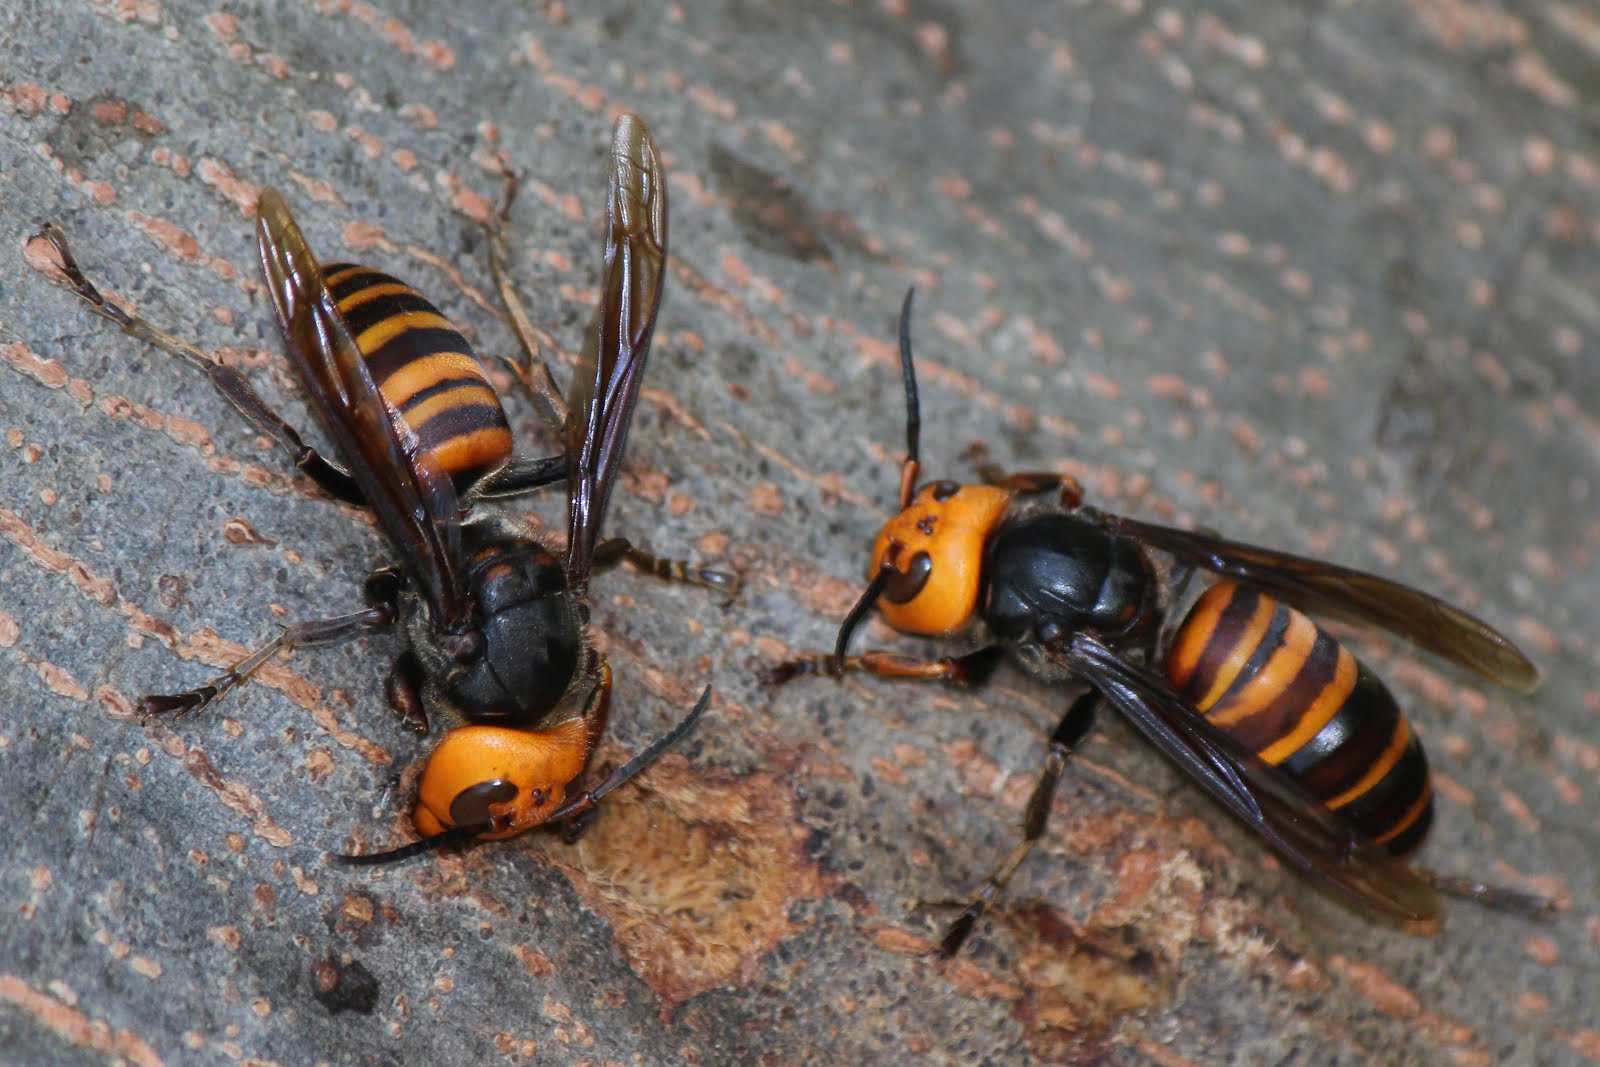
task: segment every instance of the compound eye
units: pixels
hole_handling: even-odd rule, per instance
[[[491,805],[507,805],[517,797],[518,788],[503,778],[479,783],[460,792],[450,804],[450,815],[453,825],[460,827],[480,826],[494,821]]]
[[[914,599],[927,584],[933,569],[932,559],[927,552],[919,552],[911,558],[908,569],[904,572],[890,567],[888,580],[884,588],[883,598],[894,604],[904,604]]]
[[[943,480],[930,484],[928,490],[933,500],[941,503],[955,496],[961,489],[960,484],[950,480]]]

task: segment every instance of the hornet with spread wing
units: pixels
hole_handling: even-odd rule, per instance
[[[642,120],[630,113],[619,118],[612,134],[602,290],[565,403],[546,388],[540,398],[563,437],[563,454],[534,460],[516,459],[506,413],[485,369],[460,332],[418,291],[385,273],[355,264],[317,261],[279,193],[266,189],[258,202],[257,241],[263,273],[289,360],[340,463],[322,456],[264,402],[241,374],[106,300],[80,271],[60,230],[47,224],[28,242],[31,260],[121,328],[198,368],[255,427],[282,444],[299,468],[332,496],[371,509],[398,562],[373,573],[366,585],[367,608],[335,618],[297,623],[216,678],[185,693],[145,697],[143,715],[191,713],[212,703],[284,650],[400,626],[409,641],[386,685],[388,702],[409,726],[425,733],[430,715],[450,723],[422,770],[412,821],[422,841],[386,852],[340,858],[375,863],[472,837],[501,838],[585,813],[689,730],[709,702],[709,686],[682,722],[592,789],[572,790],[607,725],[611,671],[587,637],[589,581],[595,566],[628,559],[665,576],[732,591],[732,575],[657,559],[622,539],[601,540],[602,522],[635,405],[665,280],[667,209],[665,177],[656,147]],[[485,498],[514,495],[566,480],[570,516],[564,553],[546,544],[521,523],[475,506]],[[504,277],[504,249],[492,233],[497,280],[524,348],[537,361],[538,341]],[[550,369],[530,366],[525,378],[538,393]]]

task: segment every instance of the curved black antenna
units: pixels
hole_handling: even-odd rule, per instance
[[[690,731],[707,708],[713,687],[708,685],[689,714],[671,729],[612,773],[596,787],[571,798],[550,814],[543,825],[549,825],[582,815],[593,809],[606,794],[623,785],[652,763]]]
[[[894,569],[886,564],[873,579],[846,617],[841,625],[834,652],[833,666],[836,673],[842,677],[848,645],[854,629],[872,608],[895,573]]]
[[[920,406],[912,352],[910,327],[915,291],[915,286],[908,288],[902,305],[898,328],[898,335],[902,374],[906,401],[906,431],[907,453],[902,468],[898,505],[903,512],[911,502],[920,468]],[[873,579],[841,624],[833,656],[834,673],[842,676],[849,642],[855,628],[876,603],[895,573],[893,568],[886,564]]]
[[[911,347],[910,323],[915,291],[914,286],[909,288],[903,302],[899,323],[898,333],[902,372],[907,408],[906,430],[907,444],[907,456],[903,464],[900,489],[900,509],[904,510],[910,504],[920,466],[920,406]]]
[[[493,828],[489,822],[463,827],[452,827],[436,835],[395,848],[374,853],[356,854],[329,853],[327,859],[336,864],[346,866],[373,866],[401,861],[426,852],[448,847],[476,839],[481,834]]]

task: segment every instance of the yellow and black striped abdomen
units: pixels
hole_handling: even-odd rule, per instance
[[[1431,822],[1431,787],[1425,755],[1392,695],[1380,680],[1308,616],[1255,588],[1224,580],[1200,597],[1175,635],[1166,661],[1169,680],[1212,724],[1291,777],[1332,810],[1339,811],[1375,841],[1399,856],[1418,847]]]
[[[417,437],[421,452],[429,455],[450,475],[458,494],[465,495],[479,480],[501,467],[512,455],[511,433],[500,399],[463,335],[419,292],[385,273],[347,263],[324,264],[324,281],[359,348],[384,399]]]

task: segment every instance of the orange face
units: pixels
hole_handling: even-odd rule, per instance
[[[946,634],[962,627],[976,612],[984,550],[988,537],[1008,507],[1013,493],[993,486],[937,482],[922,486],[905,509],[883,526],[874,545],[869,578],[877,576],[886,563],[895,571],[877,604],[886,621],[901,632],[931,636]]]
[[[565,801],[567,786],[580,774],[587,760],[591,741],[590,725],[577,717],[547,730],[530,731],[488,726],[466,726],[448,732],[431,755],[419,783],[417,803],[411,818],[417,832],[429,838],[453,827],[479,825],[492,820],[495,828],[478,836],[490,839],[504,838],[542,824]]]

